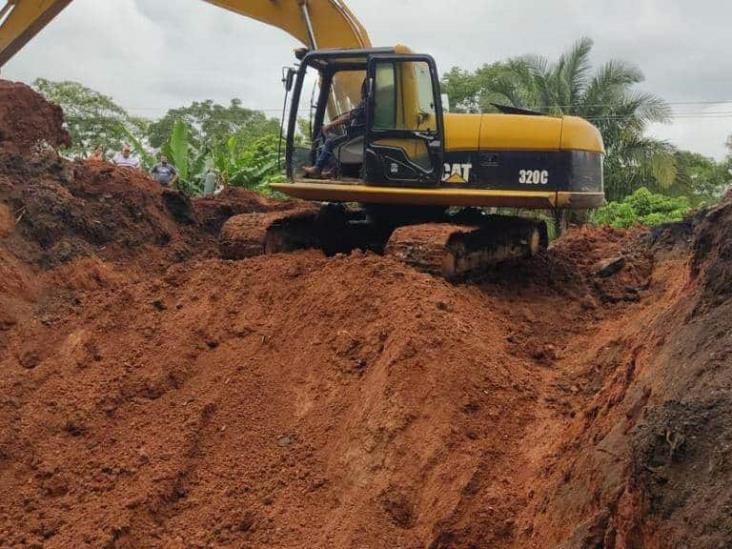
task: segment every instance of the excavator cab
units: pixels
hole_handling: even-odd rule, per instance
[[[373,185],[437,187],[441,181],[444,151],[444,132],[439,82],[435,62],[431,57],[423,55],[395,55],[375,55],[369,60],[368,73],[369,86],[367,131],[364,147],[365,161],[363,171],[364,181]]]
[[[303,57],[295,79],[288,124],[286,162],[288,178],[293,183],[321,190],[327,185],[337,194],[320,199],[344,200],[342,186],[349,185],[355,190],[356,186],[433,188],[439,185],[443,174],[444,130],[438,72],[431,56],[399,53],[395,49],[381,48],[366,50],[324,50],[309,52]],[[314,163],[326,138],[321,129],[327,122],[357,107],[360,98],[365,101],[367,114],[364,127],[345,126],[333,152],[335,166],[330,179],[305,179],[302,167]],[[300,119],[302,100],[309,82],[314,83],[311,105],[311,119],[304,131]]]

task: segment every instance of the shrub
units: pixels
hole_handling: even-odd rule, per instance
[[[691,209],[690,201],[685,197],[671,197],[650,192],[647,188],[643,187],[619,202],[611,202],[591,214],[591,223],[598,225],[607,225],[617,228],[627,228],[637,225],[653,226],[669,222],[682,221]]]

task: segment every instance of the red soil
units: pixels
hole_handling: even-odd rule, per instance
[[[59,147],[70,143],[69,135],[62,126],[63,122],[63,112],[59,107],[48,102],[25,84],[0,80],[0,148],[22,153],[28,153],[38,144],[46,143],[52,147]]]
[[[0,494],[0,546],[211,547],[722,547],[732,545],[732,437],[730,372],[732,365],[729,234],[732,223],[732,199],[690,223],[653,232],[576,229],[539,258],[497,269],[479,280],[453,285],[387,258],[362,253],[328,258],[314,251],[227,261],[216,258],[215,233],[229,214],[290,208],[240,192],[193,203],[158,188],[144,177],[106,166],[0,153]],[[612,277],[597,276],[603,264],[622,256],[625,265]]]

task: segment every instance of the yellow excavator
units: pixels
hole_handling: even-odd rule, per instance
[[[360,247],[390,253],[450,277],[481,270],[485,265],[511,257],[533,255],[548,244],[546,223],[524,217],[488,215],[486,210],[497,208],[551,210],[558,219],[564,211],[594,208],[604,204],[603,177],[604,145],[599,131],[586,120],[569,116],[558,117],[501,106],[495,114],[461,114],[448,112],[434,58],[402,47],[374,48],[366,31],[342,0],[204,0],[210,3],[284,30],[301,43],[294,66],[283,71],[287,119],[284,124],[286,182],[273,187],[289,196],[327,205],[319,210],[273,220],[254,236],[229,234],[229,239],[262,239],[244,246],[272,252],[317,246],[332,254]],[[72,1],[73,0],[9,0],[0,11],[0,68]],[[333,153],[330,176],[307,177],[304,167],[313,165],[328,141]],[[358,108],[364,114],[358,125],[341,123],[334,136],[326,132],[330,122]],[[309,128],[303,132],[299,119],[302,102],[311,112]]]

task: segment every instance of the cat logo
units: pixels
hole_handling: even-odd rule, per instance
[[[445,163],[442,181],[447,183],[458,184],[464,184],[469,182],[473,165],[470,163]]]

